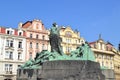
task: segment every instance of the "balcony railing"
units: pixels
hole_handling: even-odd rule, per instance
[[[12,74],[12,71],[6,71],[6,74]]]

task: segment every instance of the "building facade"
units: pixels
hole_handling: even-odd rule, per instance
[[[114,57],[115,53],[112,51],[113,45],[111,43],[107,42],[104,41],[104,40],[100,38],[101,39],[96,40],[98,41],[91,42],[89,43],[94,53],[96,60],[96,62],[99,62],[102,69],[114,69]]]
[[[118,50],[114,48],[113,47],[114,54],[115,52],[114,61],[114,68],[115,76],[116,80],[120,80],[120,47],[119,50]],[[120,46],[120,45],[119,44],[119,46]]]
[[[25,32],[21,30],[15,29],[10,28],[0,27],[0,44],[1,42],[0,49],[0,79],[3,80],[16,80],[17,69],[21,66],[19,65],[21,65],[25,63],[25,57],[26,49],[26,45],[23,44],[26,44]]]
[[[24,24],[20,23],[19,25],[19,29],[21,29],[26,32],[26,49],[27,47],[26,52],[26,60],[29,60],[29,58],[35,59],[33,58],[35,57],[37,52],[41,52],[43,50],[47,50],[48,48],[48,32],[45,28],[42,22],[40,21],[42,20],[34,20],[32,21],[28,21],[25,23]]]
[[[68,55],[70,54],[70,52],[74,50],[83,43],[85,43],[85,42],[84,38],[80,37],[80,33],[78,31],[74,31],[70,28],[72,27],[65,27],[67,28],[63,27],[62,27],[60,31],[60,36],[62,40],[62,41],[61,45],[64,53]]]
[[[119,46],[119,50],[115,48],[114,47],[110,42],[106,42],[102,39],[100,38],[99,40],[92,42],[89,43],[91,47],[95,54],[96,62],[99,62],[102,69],[113,69],[115,74],[115,80],[120,80],[120,50],[119,52],[120,48]]]

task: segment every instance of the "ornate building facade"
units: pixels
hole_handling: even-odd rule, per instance
[[[25,45],[26,43],[25,32],[21,30],[17,29],[8,28],[2,27],[0,27],[0,44],[1,42],[0,49],[0,80],[16,80],[17,68],[18,70],[19,66],[25,63],[25,57],[26,49],[26,45]]]
[[[111,43],[107,42],[106,42],[102,39],[101,38],[96,41],[92,42],[89,43],[95,55],[96,61],[97,62],[99,62],[102,69],[114,69],[114,57],[115,53],[112,51],[113,47],[113,45]]]
[[[99,62],[102,69],[113,69],[115,74],[115,78],[117,78],[114,80],[120,80],[120,51],[119,51],[116,49],[114,47],[110,42],[106,42],[102,39],[101,38],[96,41],[92,42],[89,43],[91,47],[95,54],[96,62]]]
[[[36,56],[36,53],[42,51],[43,50],[47,50],[48,48],[48,32],[45,28],[42,22],[40,21],[42,20],[35,20],[31,21],[28,21],[25,23],[24,24],[20,23],[19,25],[19,29],[21,29],[26,32],[26,49],[27,47],[26,52],[26,60],[29,60],[29,58],[33,58],[32,59]]]
[[[78,31],[74,31],[70,28],[72,27],[65,27],[67,28],[63,27],[62,27],[60,31],[60,36],[62,40],[62,41],[61,45],[64,53],[69,55],[72,50],[74,50],[83,43],[85,43],[85,42],[84,38],[80,37],[80,33]]]
[[[118,50],[114,48],[113,47],[114,54],[115,52],[114,61],[114,68],[115,76],[116,80],[120,80],[120,49]],[[119,44],[119,46],[120,46],[120,45]]]

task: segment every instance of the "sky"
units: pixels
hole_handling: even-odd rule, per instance
[[[24,23],[27,21],[31,21],[35,19],[37,19],[42,20],[42,21],[46,28],[49,28],[53,25],[51,24],[55,22],[59,25],[57,26],[70,26],[73,30],[77,29],[80,33],[80,36],[84,38],[86,41],[91,42],[98,40],[99,36],[100,33],[102,37],[102,38],[105,42],[109,41],[110,42],[117,48],[117,47],[120,42],[119,29],[120,31],[120,0],[0,0],[0,26],[10,27],[15,28],[17,28],[19,23],[21,22]]]

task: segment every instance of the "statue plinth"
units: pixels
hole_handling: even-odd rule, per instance
[[[50,61],[43,63],[42,68],[40,69],[19,69],[18,77],[17,80],[105,80],[105,78],[100,69],[100,67],[99,63],[91,61],[77,60],[60,60],[58,61]]]

